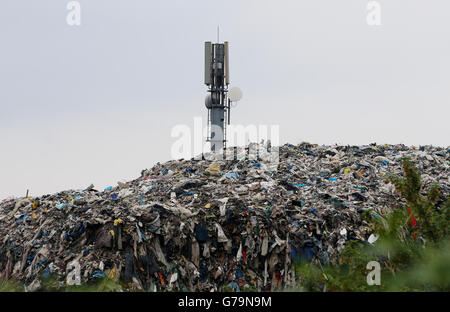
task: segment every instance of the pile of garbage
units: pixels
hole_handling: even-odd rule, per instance
[[[228,288],[238,291],[245,288],[257,291],[272,291],[296,285],[295,265],[310,261],[319,262],[323,265],[335,262],[348,240],[358,240],[373,243],[375,235],[362,218],[363,211],[382,215],[400,200],[393,185],[385,182],[388,174],[402,175],[401,158],[408,155],[419,168],[424,184],[439,183],[443,194],[449,195],[449,181],[450,149],[428,146],[416,148],[402,145],[324,146],[303,143],[298,145],[287,144],[278,148],[278,161],[274,167],[248,155],[231,160],[173,160],[142,171],[140,178],[126,183],[120,182],[101,191],[96,190],[93,185],[83,190],[71,190],[38,197],[9,198],[0,202],[0,278],[22,280],[30,291],[39,290],[42,280],[53,276],[66,285],[77,285],[105,277],[116,277],[131,290],[221,291]]]

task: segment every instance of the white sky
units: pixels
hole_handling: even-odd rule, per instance
[[[231,114],[234,124],[280,125],[280,143],[298,143],[305,141],[321,144],[403,143],[409,145],[449,145],[450,61],[450,0],[380,0],[382,26],[367,26],[366,0],[279,0],[275,1],[147,0],[81,0],[81,26],[67,26],[66,0],[2,0],[0,4],[0,199],[11,195],[24,196],[27,189],[35,196],[73,188],[84,188],[93,182],[98,189],[140,176],[140,170],[170,159],[170,149],[176,139],[171,137],[171,129],[178,124],[192,125],[195,115],[206,119],[203,59],[204,41],[216,41],[216,25],[220,25],[220,39],[230,41],[231,82],[243,90],[244,98]]]

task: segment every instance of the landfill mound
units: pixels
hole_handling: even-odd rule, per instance
[[[213,161],[205,160],[177,160],[155,165],[151,170],[143,170],[140,177],[132,181],[98,191],[91,186],[84,190],[71,190],[33,198],[10,198],[0,202],[0,274],[3,279],[15,279],[24,282],[29,290],[39,290],[41,280],[53,276],[66,285],[77,285],[105,277],[118,277],[129,289],[157,291],[165,290],[218,291],[230,288],[238,291],[244,288],[259,291],[276,290],[296,284],[295,265],[301,262],[313,261],[322,264],[335,263],[340,252],[349,240],[371,241],[375,237],[361,216],[364,211],[382,215],[400,201],[392,184],[385,182],[388,174],[402,175],[401,158],[407,155],[415,161],[425,185],[440,183],[442,194],[449,195],[449,171],[450,149],[428,146],[418,148],[401,145],[337,146],[321,146],[303,143],[296,146],[289,144],[279,147],[279,162],[273,171],[258,159],[241,158],[234,160]]]

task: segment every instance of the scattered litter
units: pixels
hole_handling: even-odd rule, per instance
[[[40,289],[39,277],[52,275],[67,285],[77,285],[103,277],[116,276],[132,289],[191,291],[220,291],[227,287],[239,291],[248,287],[260,291],[277,289],[295,284],[295,264],[310,260],[324,264],[337,261],[339,253],[349,240],[361,240],[373,244],[378,238],[363,220],[362,213],[368,211],[378,217],[400,199],[392,184],[385,182],[387,174],[402,174],[401,159],[404,155],[412,158],[423,175],[425,185],[439,182],[443,194],[449,194],[449,167],[450,154],[447,149],[428,146],[419,149],[402,145],[324,146],[303,143],[296,146],[289,144],[280,147],[279,160],[274,170],[260,159],[241,158],[232,161],[174,160],[143,170],[139,178],[97,191],[92,184],[84,190],[70,190],[36,198],[9,198],[0,202],[0,273],[3,278],[13,278],[24,281],[28,292]]]

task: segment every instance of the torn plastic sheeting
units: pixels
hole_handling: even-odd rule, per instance
[[[223,231],[222,227],[217,223],[215,223],[216,229],[217,227],[218,237],[218,241],[219,243],[223,243],[228,241],[228,239]]]

